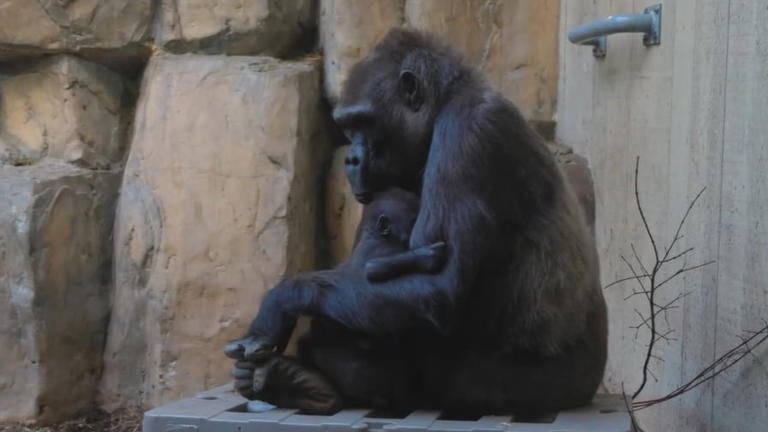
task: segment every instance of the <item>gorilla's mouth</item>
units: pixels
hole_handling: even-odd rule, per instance
[[[362,192],[358,193],[354,193],[356,200],[362,204],[367,204],[371,202],[372,200],[373,194],[369,192]]]

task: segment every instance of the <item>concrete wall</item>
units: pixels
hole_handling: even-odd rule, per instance
[[[567,43],[567,29],[587,21],[617,13],[639,12],[651,3],[626,0],[598,0],[590,2],[561,2],[559,103],[557,111],[558,137],[590,160],[596,187],[596,227],[604,284],[630,274],[619,256],[632,257],[631,244],[647,264],[652,256],[634,201],[633,181],[636,156],[640,155],[640,192],[649,225],[661,243],[667,245],[690,200],[703,187],[708,188],[687,222],[680,248],[696,247],[688,256],[688,265],[713,259],[717,262],[664,287],[659,301],[668,301],[680,293],[691,293],[668,316],[675,340],[660,343],[655,353],[665,361],[651,361],[655,376],[638,399],[646,399],[666,393],[686,381],[739,341],[745,331],[761,327],[768,312],[768,227],[763,220],[768,208],[768,115],[768,4],[747,0],[687,0],[663,2],[662,45],[644,48],[639,34],[609,36],[607,58],[597,61],[588,48]],[[643,426],[650,431],[697,430],[763,431],[768,423],[768,347],[764,347],[736,367],[679,399],[638,413]],[[648,335],[630,328],[639,322],[634,308],[644,311],[648,304],[639,296],[625,300],[636,286],[629,283],[607,289],[610,317],[610,353],[605,386],[612,391],[637,388]]]

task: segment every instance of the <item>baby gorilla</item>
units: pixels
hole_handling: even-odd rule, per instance
[[[344,364],[335,353],[334,349],[372,350],[371,337],[362,335],[355,337],[354,333],[326,318],[316,318],[313,322],[310,332],[300,343],[300,361],[294,358],[267,352],[261,358],[249,349],[254,345],[250,335],[229,343],[225,348],[225,355],[236,360],[232,374],[235,379],[235,387],[244,397],[262,399],[283,408],[297,408],[310,413],[327,413],[336,411],[342,407],[342,396],[346,403],[384,405],[392,399],[384,394],[378,394],[388,383],[355,390],[339,395],[334,384],[344,372],[338,370],[353,366]],[[412,193],[402,189],[392,188],[375,195],[370,203],[365,206],[357,231],[354,249],[349,257],[335,269],[306,273],[285,279],[270,291],[270,295],[293,295],[301,285],[310,284],[328,289],[361,286],[366,280],[392,279],[405,274],[418,273],[434,273],[442,270],[446,255],[445,244],[437,243],[409,251],[409,238],[419,210],[419,198]],[[390,257],[396,254],[399,258],[383,267],[374,258]],[[357,340],[357,346],[350,347],[348,343],[341,346],[333,345],[335,340]],[[386,335],[374,344],[379,349],[387,346]],[[277,351],[281,353],[284,347],[278,345]]]

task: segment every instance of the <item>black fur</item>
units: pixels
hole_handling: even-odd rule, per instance
[[[343,371],[351,365],[342,358],[334,357],[334,361],[328,363],[322,353],[337,349],[350,350],[361,356],[384,358],[380,354],[383,347],[392,342],[381,338],[374,340],[363,333],[350,331],[332,321],[319,317],[313,321],[310,334],[301,341],[302,365],[290,358],[261,351],[252,351],[256,347],[260,347],[258,338],[253,338],[254,331],[264,324],[258,318],[253,322],[250,334],[227,345],[225,353],[236,360],[233,372],[236,388],[246,397],[264,399],[283,407],[295,407],[311,412],[330,412],[337,408],[341,402],[336,391],[316,369]],[[419,200],[415,194],[396,188],[376,193],[374,200],[364,208],[362,218],[357,230],[354,251],[337,269],[303,274],[286,279],[270,291],[268,299],[281,298],[294,292],[311,288],[330,289],[341,287],[356,289],[364,285],[364,269],[382,279],[391,279],[404,274],[418,272],[433,273],[440,270],[445,261],[444,246],[440,243],[408,252],[409,237],[419,211]],[[344,393],[348,404],[356,402],[376,404],[389,399],[392,393],[385,388],[390,385],[386,376],[380,375],[356,382],[360,391]],[[378,271],[368,260],[380,257],[389,257],[399,253],[399,260]],[[342,346],[336,347],[335,342],[341,342]]]
[[[394,29],[350,73],[335,118],[352,143],[347,167],[351,185],[358,199],[366,202],[378,191],[394,185],[420,194],[421,204],[409,243],[413,251],[444,242],[447,246],[447,262],[439,274],[415,273],[376,283],[361,280],[349,285],[336,273],[280,287],[269,293],[250,331],[250,343],[244,355],[256,358],[283,344],[300,313],[326,317],[353,332],[393,338],[399,343],[381,345],[392,363],[350,349],[341,337],[325,344],[315,343],[308,354],[343,394],[355,393],[356,387],[375,387],[380,377],[402,378],[388,397],[409,400],[411,407],[430,406],[472,414],[546,412],[589,403],[602,377],[606,354],[606,309],[600,288],[596,250],[581,209],[544,144],[511,103],[488,86],[476,70],[463,64],[461,57],[440,41],[411,30]],[[375,261],[374,268],[385,273],[390,262],[385,258]],[[422,390],[415,399],[405,394],[415,386]],[[335,370],[344,363],[356,366],[345,371]]]

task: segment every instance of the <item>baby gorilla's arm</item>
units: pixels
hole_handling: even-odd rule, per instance
[[[424,246],[394,255],[380,258],[374,258],[367,261],[365,267],[365,275],[367,279],[372,282],[378,282],[393,279],[407,274],[418,273],[434,274],[442,270],[446,261],[446,244],[443,242],[437,242],[430,245]]]

